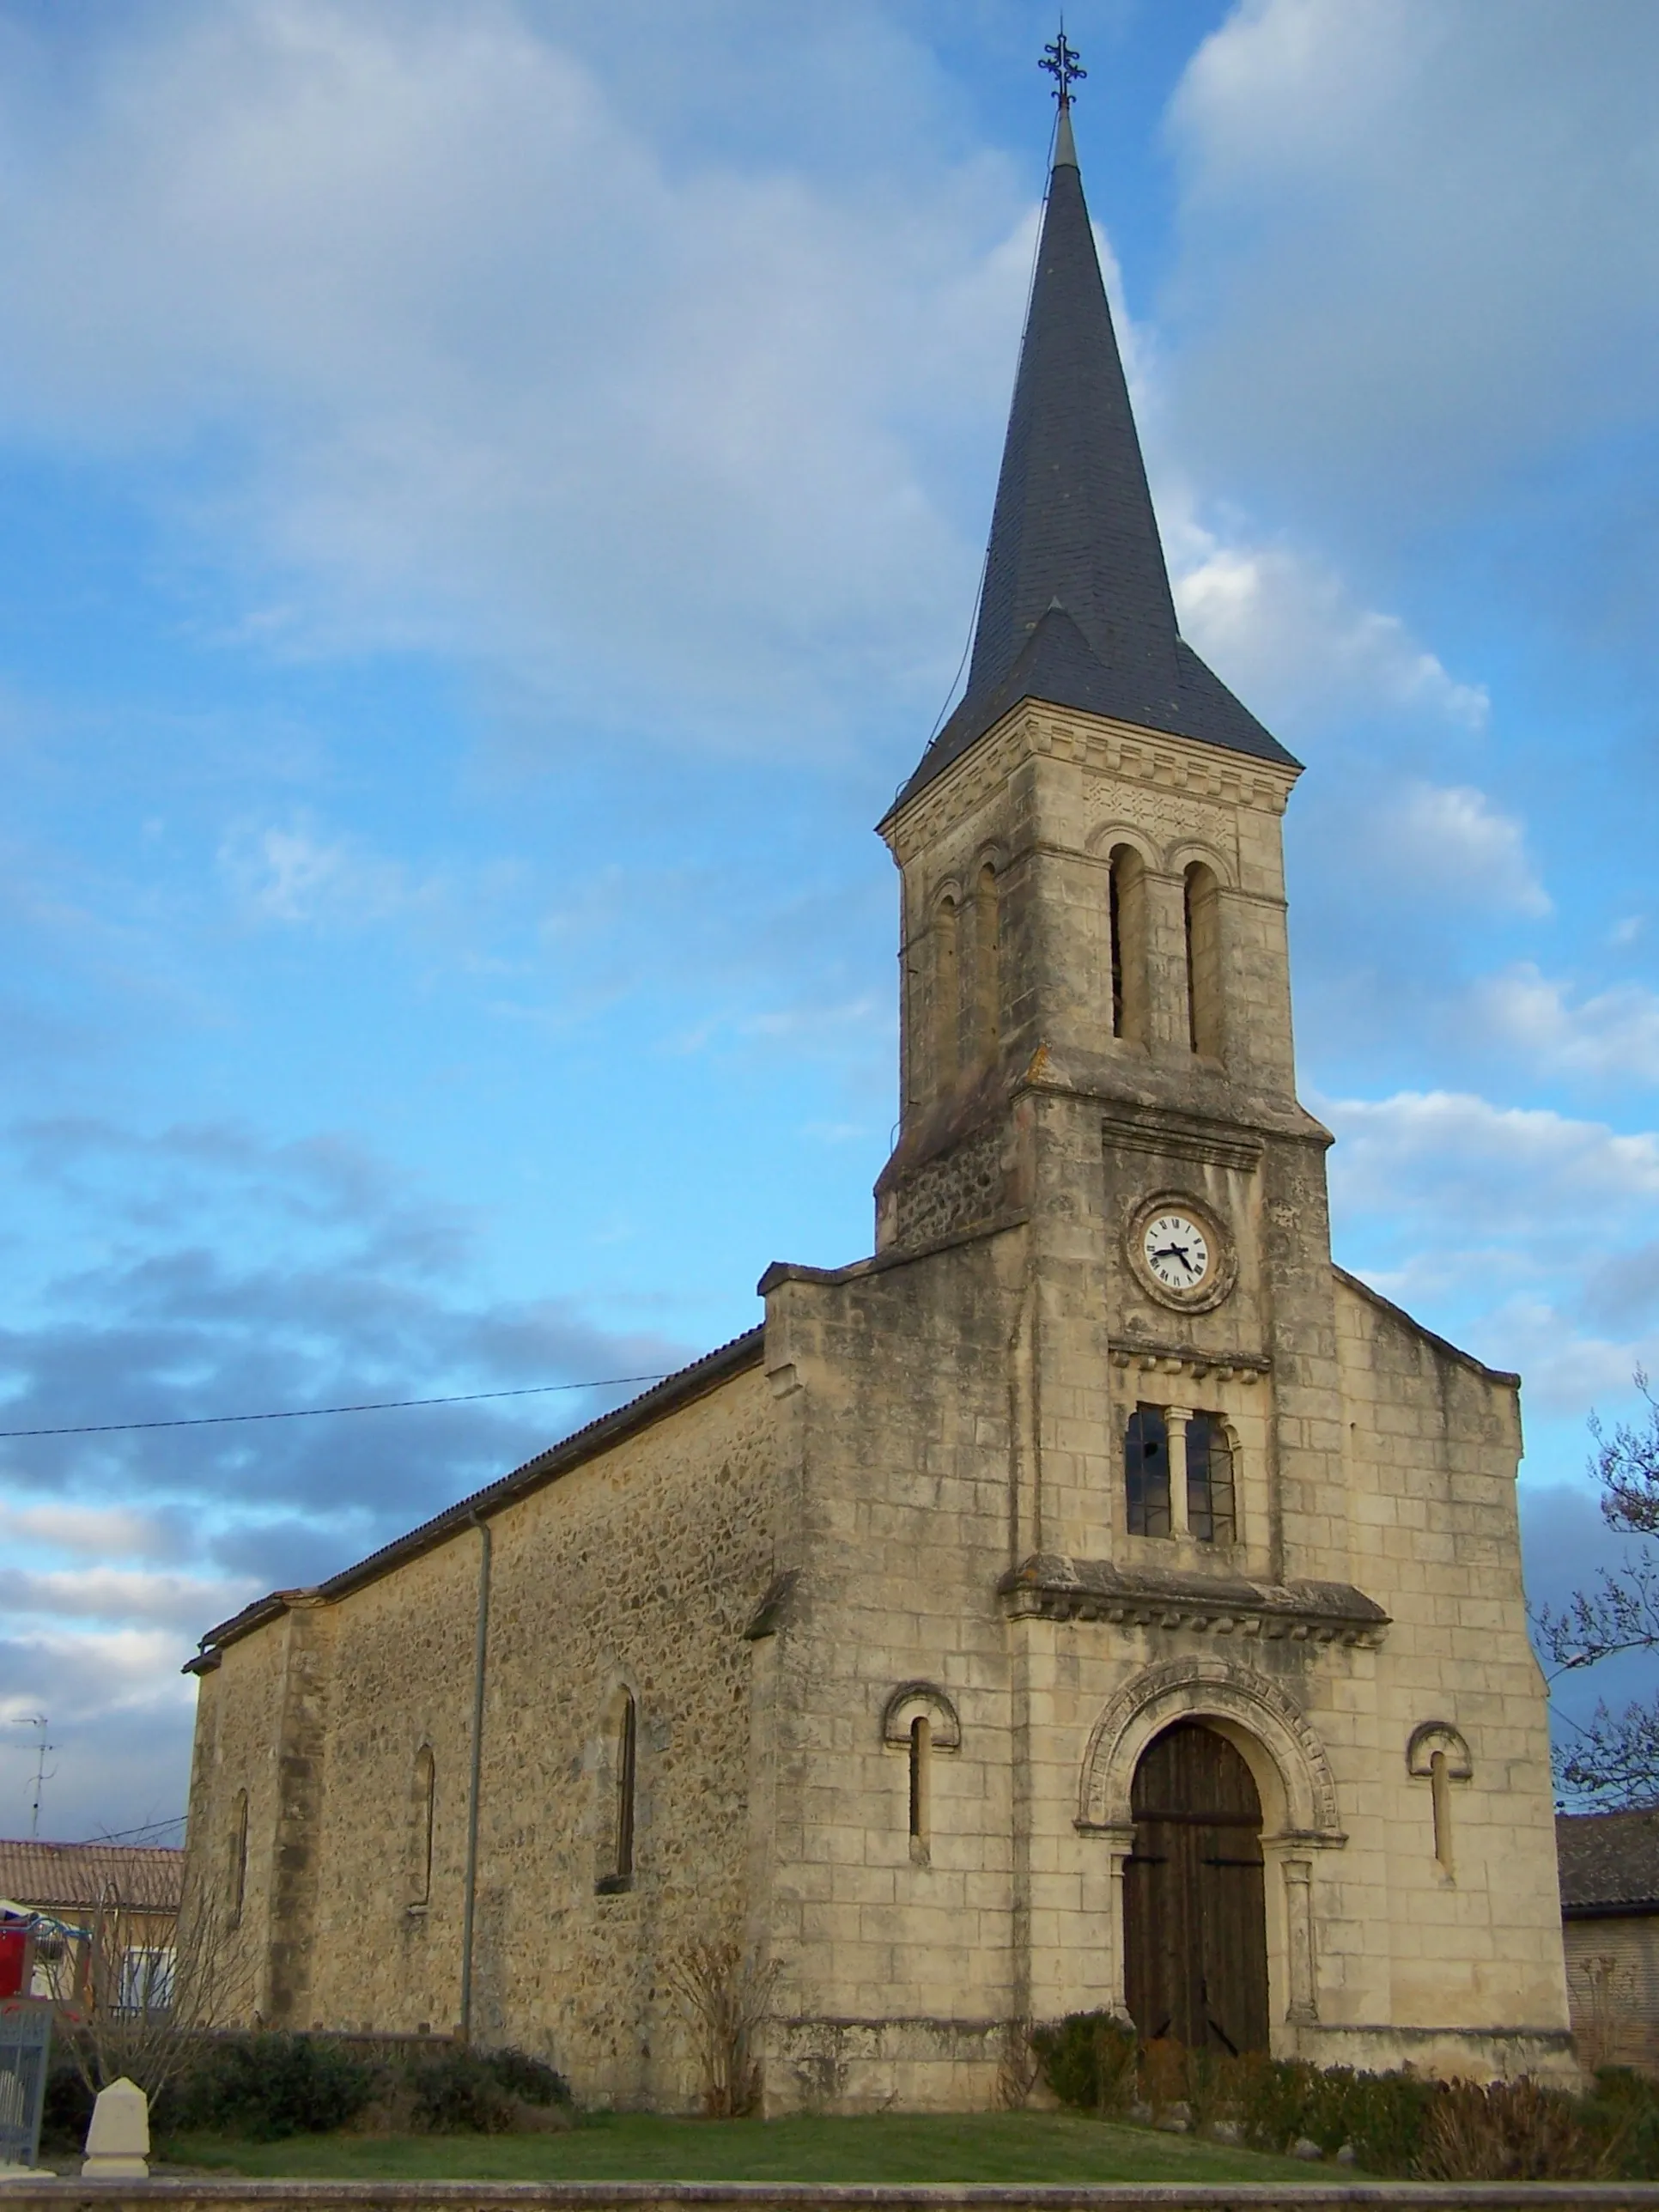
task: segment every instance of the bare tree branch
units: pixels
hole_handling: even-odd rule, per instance
[[[1631,1652],[1659,1652],[1659,1555],[1628,1551],[1617,1568],[1601,1567],[1591,1588],[1574,1592],[1560,1612],[1540,1607],[1534,1616],[1538,1641],[1555,1679]],[[1567,1796],[1591,1806],[1621,1809],[1659,1806],[1659,1698],[1646,1705],[1634,1701],[1616,1715],[1601,1701],[1588,1722],[1571,1724],[1574,1741],[1556,1749],[1557,1783]],[[1589,1425],[1595,1443],[1589,1469],[1601,1488],[1601,1512],[1613,1533],[1650,1544],[1659,1538],[1659,1407],[1645,1373],[1638,1369],[1633,1377],[1647,1405],[1647,1420],[1640,1427],[1620,1422],[1609,1434],[1594,1413]]]

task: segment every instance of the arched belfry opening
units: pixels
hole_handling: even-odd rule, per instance
[[[1124,1868],[1125,1992],[1128,2010],[1140,2035],[1235,2053],[1267,2048],[1270,2039],[1261,1802],[1249,1767],[1231,1741],[1200,1722],[1182,1721],[1157,1736],[1139,1759],[1131,1790],[1135,1844]]]

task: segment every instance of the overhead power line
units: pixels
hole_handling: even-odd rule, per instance
[[[656,1382],[665,1379],[665,1370],[655,1373],[396,1401],[368,1401],[305,1408],[7,1430],[0,1430],[0,1440],[132,1432],[198,1426],[285,1420],[473,1402]]]
[[[83,1840],[88,1846],[114,1844],[160,1836],[186,1826],[188,1816],[183,1814],[165,1820],[151,1822],[125,1831],[103,1832]]]

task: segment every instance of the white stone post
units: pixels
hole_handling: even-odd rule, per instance
[[[148,2179],[148,2154],[150,2148],[146,2094],[124,2076],[103,2088],[97,2095],[86,2142],[82,2172],[83,2178],[113,2179]]]

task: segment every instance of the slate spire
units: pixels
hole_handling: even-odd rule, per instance
[[[1069,100],[1063,98],[1032,289],[994,506],[985,576],[964,697],[900,794],[901,802],[927,783],[1023,697],[1039,698],[1293,765],[1291,758],[1182,641],[1121,356],[1099,269],[1074,146]]]

